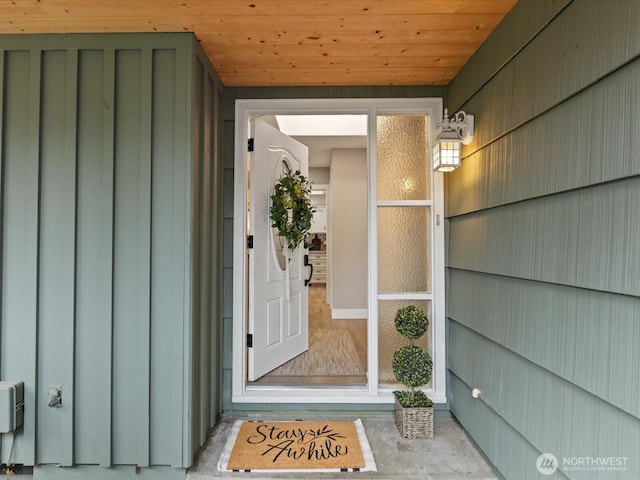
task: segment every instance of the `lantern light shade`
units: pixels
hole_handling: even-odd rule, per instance
[[[451,172],[460,166],[461,158],[461,148],[462,144],[469,144],[473,138],[474,119],[473,115],[468,115],[462,111],[456,112],[449,121],[447,109],[445,109],[443,122],[436,124],[442,129],[435,141],[433,149],[433,170],[441,172]]]
[[[461,156],[461,149],[462,141],[457,136],[454,138],[443,138],[440,135],[435,144],[433,150],[433,167],[434,171],[445,172],[451,172],[460,166]]]

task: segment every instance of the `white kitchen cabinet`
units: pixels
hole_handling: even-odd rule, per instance
[[[327,229],[327,211],[326,206],[318,206],[313,216],[311,228],[311,233],[326,233]]]
[[[313,273],[311,279],[311,283],[326,283],[327,276],[327,272],[326,251],[310,251],[309,254],[309,261],[313,266]]]

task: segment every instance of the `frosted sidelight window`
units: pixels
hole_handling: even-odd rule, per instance
[[[400,346],[409,344],[409,340],[402,337],[396,332],[394,321],[397,310],[402,307],[409,305],[416,305],[423,309],[427,314],[430,323],[427,332],[419,339],[413,343],[424,347],[431,355],[431,321],[432,317],[431,308],[431,301],[425,300],[384,300],[378,302],[378,340],[379,384],[397,386],[398,383],[393,374],[392,369],[392,358],[393,354]]]
[[[427,117],[419,115],[379,115],[377,119],[377,187],[379,200],[426,200],[429,195],[427,149]]]
[[[376,143],[377,233],[378,350],[378,385],[387,388],[395,388],[399,386],[392,372],[392,355],[398,348],[411,342],[399,335],[395,328],[394,321],[397,310],[404,306],[415,304],[425,310],[431,323],[433,316],[433,269],[432,250],[433,194],[428,135],[429,118],[422,115],[378,115],[377,120]],[[426,334],[414,342],[432,353],[431,324]]]
[[[430,279],[430,247],[429,243],[430,221],[430,207],[386,207],[378,209],[378,293],[428,292],[431,290]]]

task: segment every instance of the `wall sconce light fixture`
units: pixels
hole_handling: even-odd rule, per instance
[[[433,171],[450,172],[460,166],[461,156],[461,145],[470,143],[472,139],[474,131],[474,116],[461,111],[455,112],[449,120],[447,108],[445,109],[443,121],[435,125],[441,130],[435,141],[433,149]]]

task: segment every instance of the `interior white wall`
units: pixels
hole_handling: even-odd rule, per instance
[[[330,175],[331,195],[329,218],[330,242],[329,247],[331,280],[329,284],[331,289],[332,311],[333,318],[363,318],[367,310],[367,260],[367,166],[366,149],[333,149]]]
[[[312,184],[319,185],[325,185],[330,183],[330,167],[320,167],[316,168],[311,166],[309,169],[309,179]]]

